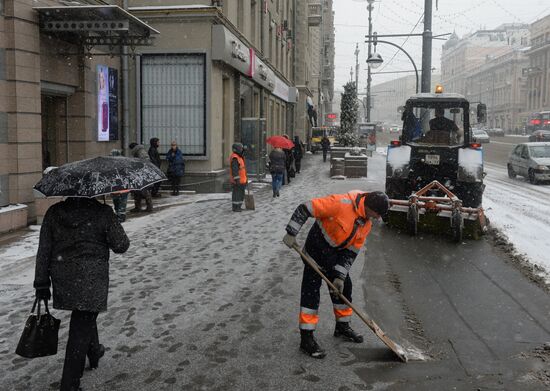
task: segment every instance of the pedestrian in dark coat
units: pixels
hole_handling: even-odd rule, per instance
[[[274,148],[269,155],[269,167],[272,178],[273,197],[280,197],[280,189],[282,185],[283,181],[284,174],[286,169],[286,156],[281,148]]]
[[[178,147],[176,141],[172,141],[170,150],[166,153],[166,158],[168,161],[168,168],[167,175],[171,181],[172,189],[172,195],[179,195],[179,187],[181,179],[184,175],[185,171],[185,164],[182,151]]]
[[[300,173],[301,167],[301,161],[303,157],[304,150],[301,142],[299,138],[299,136],[295,136],[294,139],[294,143],[293,154],[295,165],[296,173]]]
[[[159,145],[159,138],[150,138],[150,147],[148,151],[148,155],[150,160],[156,167],[161,168],[161,159],[160,155],[158,151]],[[157,198],[161,196],[159,192],[160,188],[161,182],[158,182],[153,185],[151,189],[152,197]]]
[[[285,162],[285,167],[286,167],[284,179],[283,184],[290,184],[291,180],[291,178],[295,177],[294,159],[292,149],[284,149],[285,157],[286,155]],[[289,139],[288,135],[284,134],[283,136],[287,139]]]
[[[99,312],[106,311],[109,286],[109,251],[112,250],[116,253],[123,253],[129,248],[129,240],[117,218],[110,207],[100,203],[94,199],[69,197],[66,201],[51,206],[45,215],[41,229],[36,264],[34,286],[37,298],[47,300],[51,297],[50,286],[53,285],[53,308],[72,311],[66,353],[60,390],[78,390],[87,355],[92,368],[97,368],[99,360],[106,350],[99,343],[96,320]]]
[[[133,191],[132,193],[134,197],[135,205],[133,212],[141,212],[141,203],[144,198],[146,202],[146,212],[153,212],[153,207],[151,191],[151,187],[149,187],[140,191]],[[150,161],[149,156],[143,145],[135,143],[132,143],[129,145],[131,157],[138,158],[143,160]]]
[[[323,136],[322,141],[321,139],[321,144],[323,155],[323,162],[327,162],[326,161],[327,154],[330,148],[330,141],[327,136]]]

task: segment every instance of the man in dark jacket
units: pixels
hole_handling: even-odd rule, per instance
[[[294,147],[292,151],[293,151],[294,159],[295,163],[296,173],[300,173],[301,167],[301,161],[303,157],[303,152],[304,152],[302,144],[299,138],[299,136],[295,136],[294,139]]]
[[[129,240],[117,218],[110,207],[100,203],[94,199],[69,197],[67,200],[50,207],[44,218],[40,233],[39,247],[37,252],[34,286],[38,300],[47,300],[51,297],[50,286],[53,285],[53,308],[72,311],[65,360],[60,388],[61,391],[78,390],[81,377],[84,369],[86,356],[88,356],[91,368],[97,368],[99,360],[106,350],[99,342],[96,320],[99,312],[106,311],[109,285],[109,251],[112,250],[116,253],[123,253],[129,248]]]
[[[321,145],[323,156],[323,162],[326,162],[327,155],[328,151],[330,148],[330,141],[327,136],[323,136],[323,137],[321,140]]]
[[[352,302],[352,283],[348,272],[370,232],[372,224],[370,220],[385,216],[389,208],[389,199],[385,193],[378,191],[368,193],[357,191],[313,199],[297,207],[286,228],[287,233],[282,241],[290,248],[296,246],[296,236],[309,217],[317,219],[309,231],[303,251],[314,259],[327,277],[348,301]],[[301,337],[300,350],[314,358],[323,358],[326,353],[318,344],[313,335],[319,319],[318,312],[322,279],[309,265],[305,263],[301,289],[299,324]],[[350,326],[352,310],[334,293],[332,299],[336,323],[334,336],[358,343],[363,342],[363,337],[354,331]]]
[[[274,148],[269,155],[269,167],[270,173],[272,177],[272,181],[273,197],[280,197],[280,189],[282,185],[285,171],[286,169],[286,156],[281,148]]]
[[[150,160],[156,167],[161,168],[161,160],[160,155],[158,151],[159,145],[159,138],[150,138],[150,147],[148,151],[148,155]],[[151,189],[151,193],[152,197],[158,198],[162,196],[159,191],[161,183],[162,182],[158,182],[153,185]]]
[[[153,212],[153,205],[152,200],[151,189],[150,187],[139,191],[133,191],[132,193],[134,197],[135,205],[133,212],[141,212],[141,208],[142,200],[145,199],[146,203],[146,212]],[[138,158],[143,160],[150,161],[149,156],[143,145],[134,142],[129,145],[131,157]]]

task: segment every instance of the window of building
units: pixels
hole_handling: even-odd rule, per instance
[[[149,54],[142,55],[141,66],[141,117],[142,139],[146,141],[153,137],[159,138],[161,143],[160,151],[168,151],[171,140],[176,140],[185,156],[206,156],[206,63],[204,54]]]

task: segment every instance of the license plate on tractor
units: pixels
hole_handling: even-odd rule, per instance
[[[427,154],[429,155],[425,155],[425,163],[431,165],[439,165],[440,163],[440,155],[433,155]]]

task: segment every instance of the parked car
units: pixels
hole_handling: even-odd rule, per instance
[[[517,145],[512,152],[507,165],[509,178],[515,178],[517,174],[528,179],[530,183],[535,184],[541,181],[550,181],[550,142],[529,142]]]
[[[472,129],[472,138],[474,142],[481,143],[488,143],[490,142],[490,138],[486,131],[485,131],[481,129]]]
[[[505,133],[503,129],[501,128],[486,128],[488,129],[484,129],[490,137],[491,136],[498,136],[500,137],[505,135]]]
[[[529,141],[532,142],[541,142],[550,141],[550,130],[546,130],[540,129],[538,130],[533,131],[533,132],[529,137]]]

